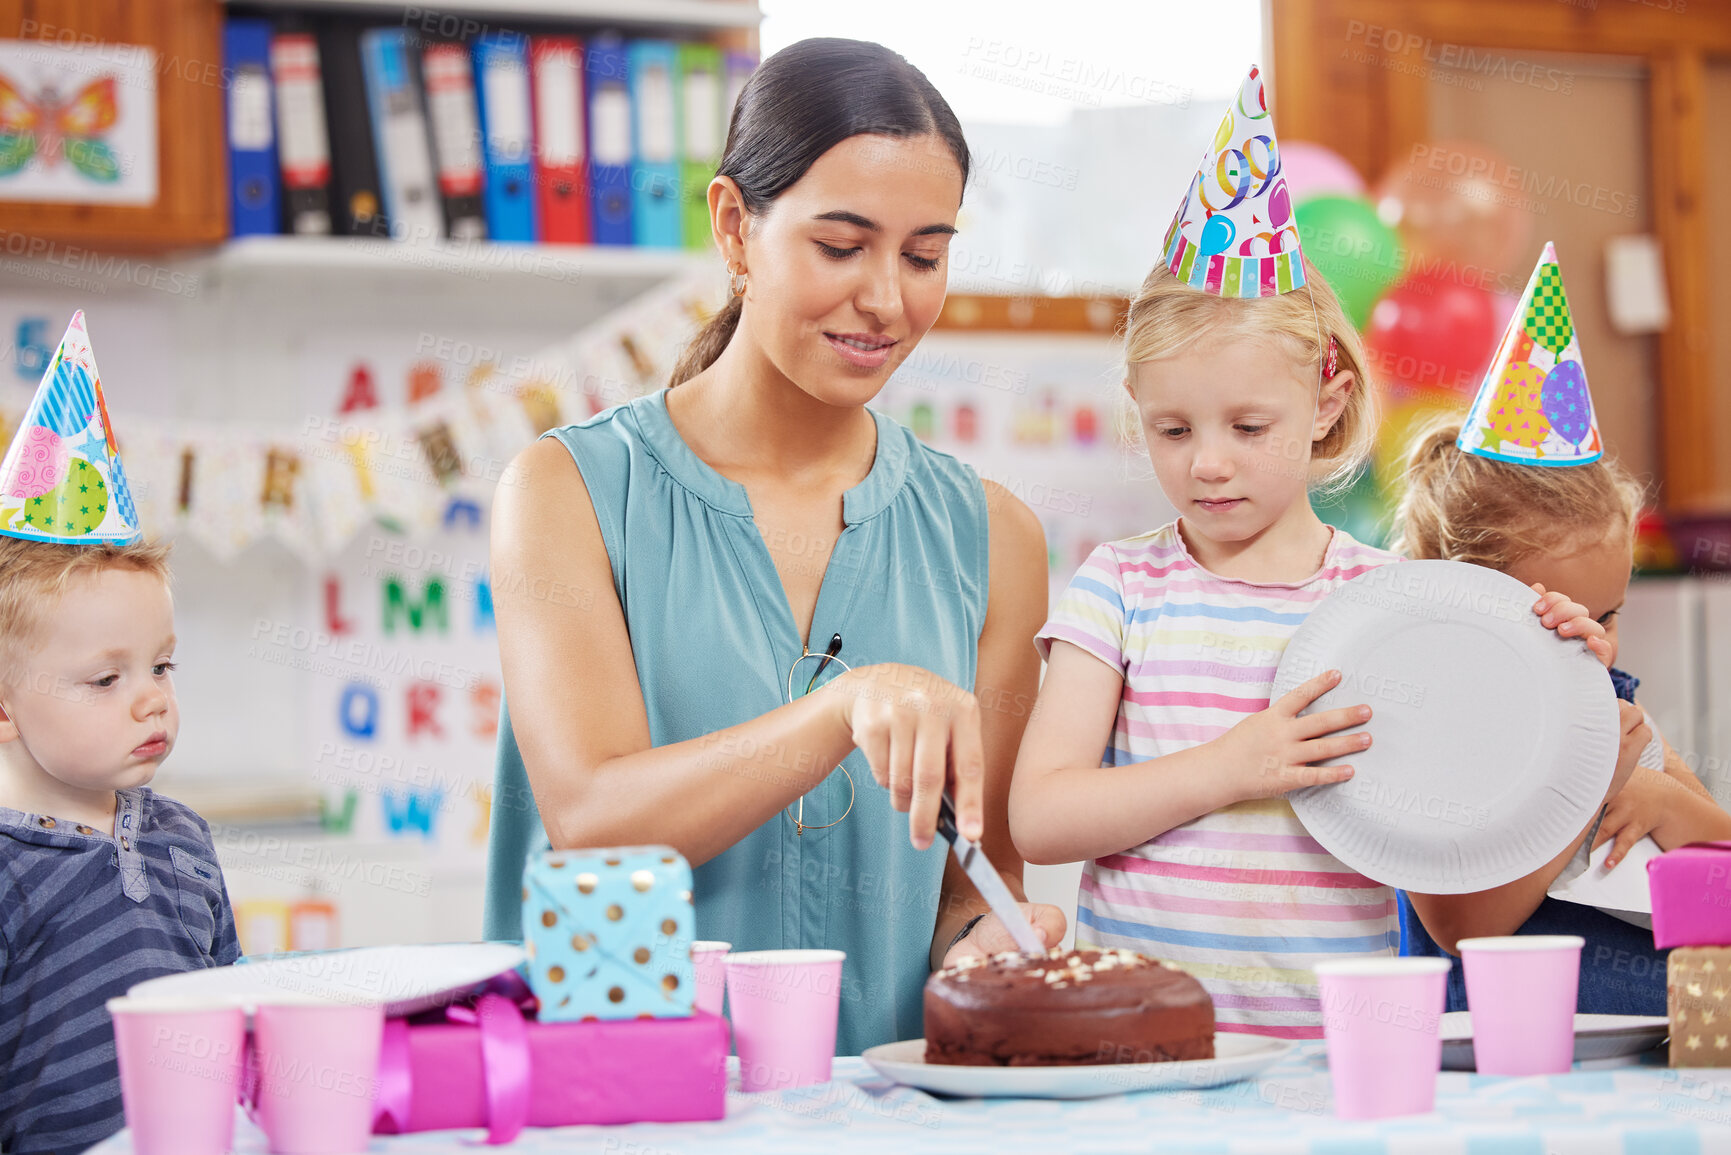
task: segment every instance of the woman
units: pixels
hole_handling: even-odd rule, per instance
[[[520,875],[537,819],[554,847],[670,843],[694,863],[698,934],[745,949],[827,947],[847,951],[837,1049],[843,1053],[921,1034],[920,990],[930,965],[1013,946],[933,833],[941,790],[952,789],[963,834],[978,838],[1019,897],[1021,868],[1006,829],[1009,774],[1039,673],[1031,638],[1046,614],[1045,548],[1040,524],[1022,503],[866,406],[937,318],[945,296],[947,252],[968,171],[968,151],[953,113],[922,73],[882,46],[847,40],[806,40],[767,59],[742,91],[709,201],[714,236],[731,274],[732,299],[687,350],[669,389],[550,433],[514,461],[495,497],[492,568],[507,703],[500,734],[489,878],[488,935],[519,938]],[[1062,937],[1064,917],[1054,906],[1026,907],[1049,944]],[[546,574],[559,574],[580,596],[535,599]]]

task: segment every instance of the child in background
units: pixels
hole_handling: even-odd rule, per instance
[[[1410,558],[1464,561],[1496,569],[1529,584],[1568,589],[1606,630],[1605,664],[1611,668],[1617,655],[1617,620],[1629,583],[1641,488],[1620,464],[1604,458],[1554,249],[1547,245],[1467,419],[1441,423],[1418,435],[1409,453],[1395,548]],[[1547,896],[1561,874],[1581,874],[1592,851],[1610,841],[1603,869],[1615,868],[1645,835],[1665,850],[1692,841],[1731,838],[1731,821],[1633,700],[1635,679],[1612,667],[1611,677],[1621,699],[1622,753],[1607,802],[1598,816],[1558,858],[1531,875],[1492,890],[1465,895],[1406,895],[1402,912],[1406,953],[1450,957],[1461,938],[1518,934],[1577,934],[1585,938],[1577,1009],[1582,1013],[1666,1014],[1665,955],[1655,950],[1651,931],[1600,909]],[[1449,980],[1448,1010],[1467,1010],[1462,969],[1457,959]],[[1536,406],[1516,394],[1542,378],[1544,387]]]
[[[230,963],[239,955],[235,927],[208,827],[195,813],[147,787],[176,741],[179,721],[173,682],[174,623],[166,547],[139,543],[123,471],[110,445],[99,385],[79,314],[74,318],[0,473],[0,633],[0,1073],[0,1149],[12,1154],[80,1151],[120,1129],[124,1122],[108,1000],[155,976]],[[79,441],[61,434],[70,420],[83,427]]]
[[[1011,784],[1011,828],[1020,853],[1034,864],[1086,860],[1079,899],[1077,941],[1158,955],[1196,976],[1212,994],[1220,1029],[1291,1038],[1320,1038],[1322,1021],[1313,964],[1337,956],[1396,953],[1399,937],[1394,891],[1348,869],[1305,832],[1284,795],[1292,789],[1350,778],[1351,766],[1313,766],[1366,748],[1368,733],[1338,734],[1372,716],[1367,705],[1297,715],[1340,681],[1338,670],[1317,677],[1270,704],[1279,655],[1310,611],[1341,582],[1397,559],[1324,524],[1310,508],[1308,486],[1348,476],[1369,453],[1374,424],[1359,340],[1332,291],[1301,258],[1258,75],[1253,69],[1168,234],[1166,253],[1133,301],[1126,325],[1128,380],[1158,483],[1181,517],[1148,534],[1100,546],[1076,575],[1036,642],[1049,662]],[[1541,596],[1534,610],[1563,637],[1602,646],[1604,629],[1558,593]]]

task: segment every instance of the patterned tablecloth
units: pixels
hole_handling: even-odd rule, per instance
[[[506,1151],[539,1153],[595,1152],[604,1155],[815,1155],[905,1155],[926,1151],[955,1155],[1061,1155],[1068,1152],[1209,1153],[1213,1155],[1703,1155],[1731,1155],[1731,1070],[1672,1070],[1652,1064],[1573,1072],[1553,1077],[1505,1078],[1443,1072],[1434,1114],[1373,1122],[1336,1120],[1321,1043],[1303,1043],[1259,1078],[1206,1091],[1151,1092],[1077,1101],[939,1098],[883,1080],[860,1058],[839,1058],[829,1084],[779,1093],[729,1095],[727,1119],[715,1122],[526,1130]],[[374,1138],[369,1151],[385,1155],[475,1155],[479,1130]],[[262,1134],[242,1117],[237,1122],[236,1152],[261,1155],[268,1150]],[[132,1146],[125,1131],[91,1150],[92,1155],[129,1155]]]

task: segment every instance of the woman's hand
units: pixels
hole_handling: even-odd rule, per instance
[[[1317,766],[1312,763],[1360,752],[1372,744],[1369,733],[1339,734],[1335,732],[1367,722],[1373,713],[1368,705],[1335,708],[1304,717],[1299,713],[1340,683],[1341,672],[1333,669],[1302,683],[1265,709],[1240,721],[1211,743],[1226,760],[1235,784],[1231,801],[1278,796],[1299,788],[1342,782],[1354,774],[1351,766]]]
[[[950,966],[965,958],[979,956],[983,957],[1006,951],[1021,951],[995,913],[987,913],[964,937],[947,951],[942,961],[942,966]],[[1017,904],[1048,948],[1058,945],[1064,936],[1067,921],[1060,907],[1048,904],[1023,902]]]
[[[1532,609],[1540,618],[1543,625],[1554,630],[1559,637],[1582,639],[1590,650],[1609,669],[1614,655],[1603,625],[1591,616],[1586,607],[1569,599],[1566,595],[1556,591],[1547,592],[1542,584],[1534,583],[1531,588],[1542,596]]]
[[[854,744],[865,756],[877,782],[889,790],[893,808],[908,813],[912,845],[923,851],[933,842],[941,795],[947,784],[952,790],[958,830],[963,837],[976,841],[982,836],[984,759],[980,711],[975,696],[929,671],[914,666],[886,663],[854,668],[826,685],[822,692],[831,694],[843,725],[849,728]]]

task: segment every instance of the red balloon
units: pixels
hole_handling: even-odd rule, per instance
[[[1375,306],[1366,333],[1371,373],[1386,385],[1439,388],[1471,398],[1494,354],[1501,332],[1497,299],[1488,289],[1434,274],[1410,275],[1395,285]]]

